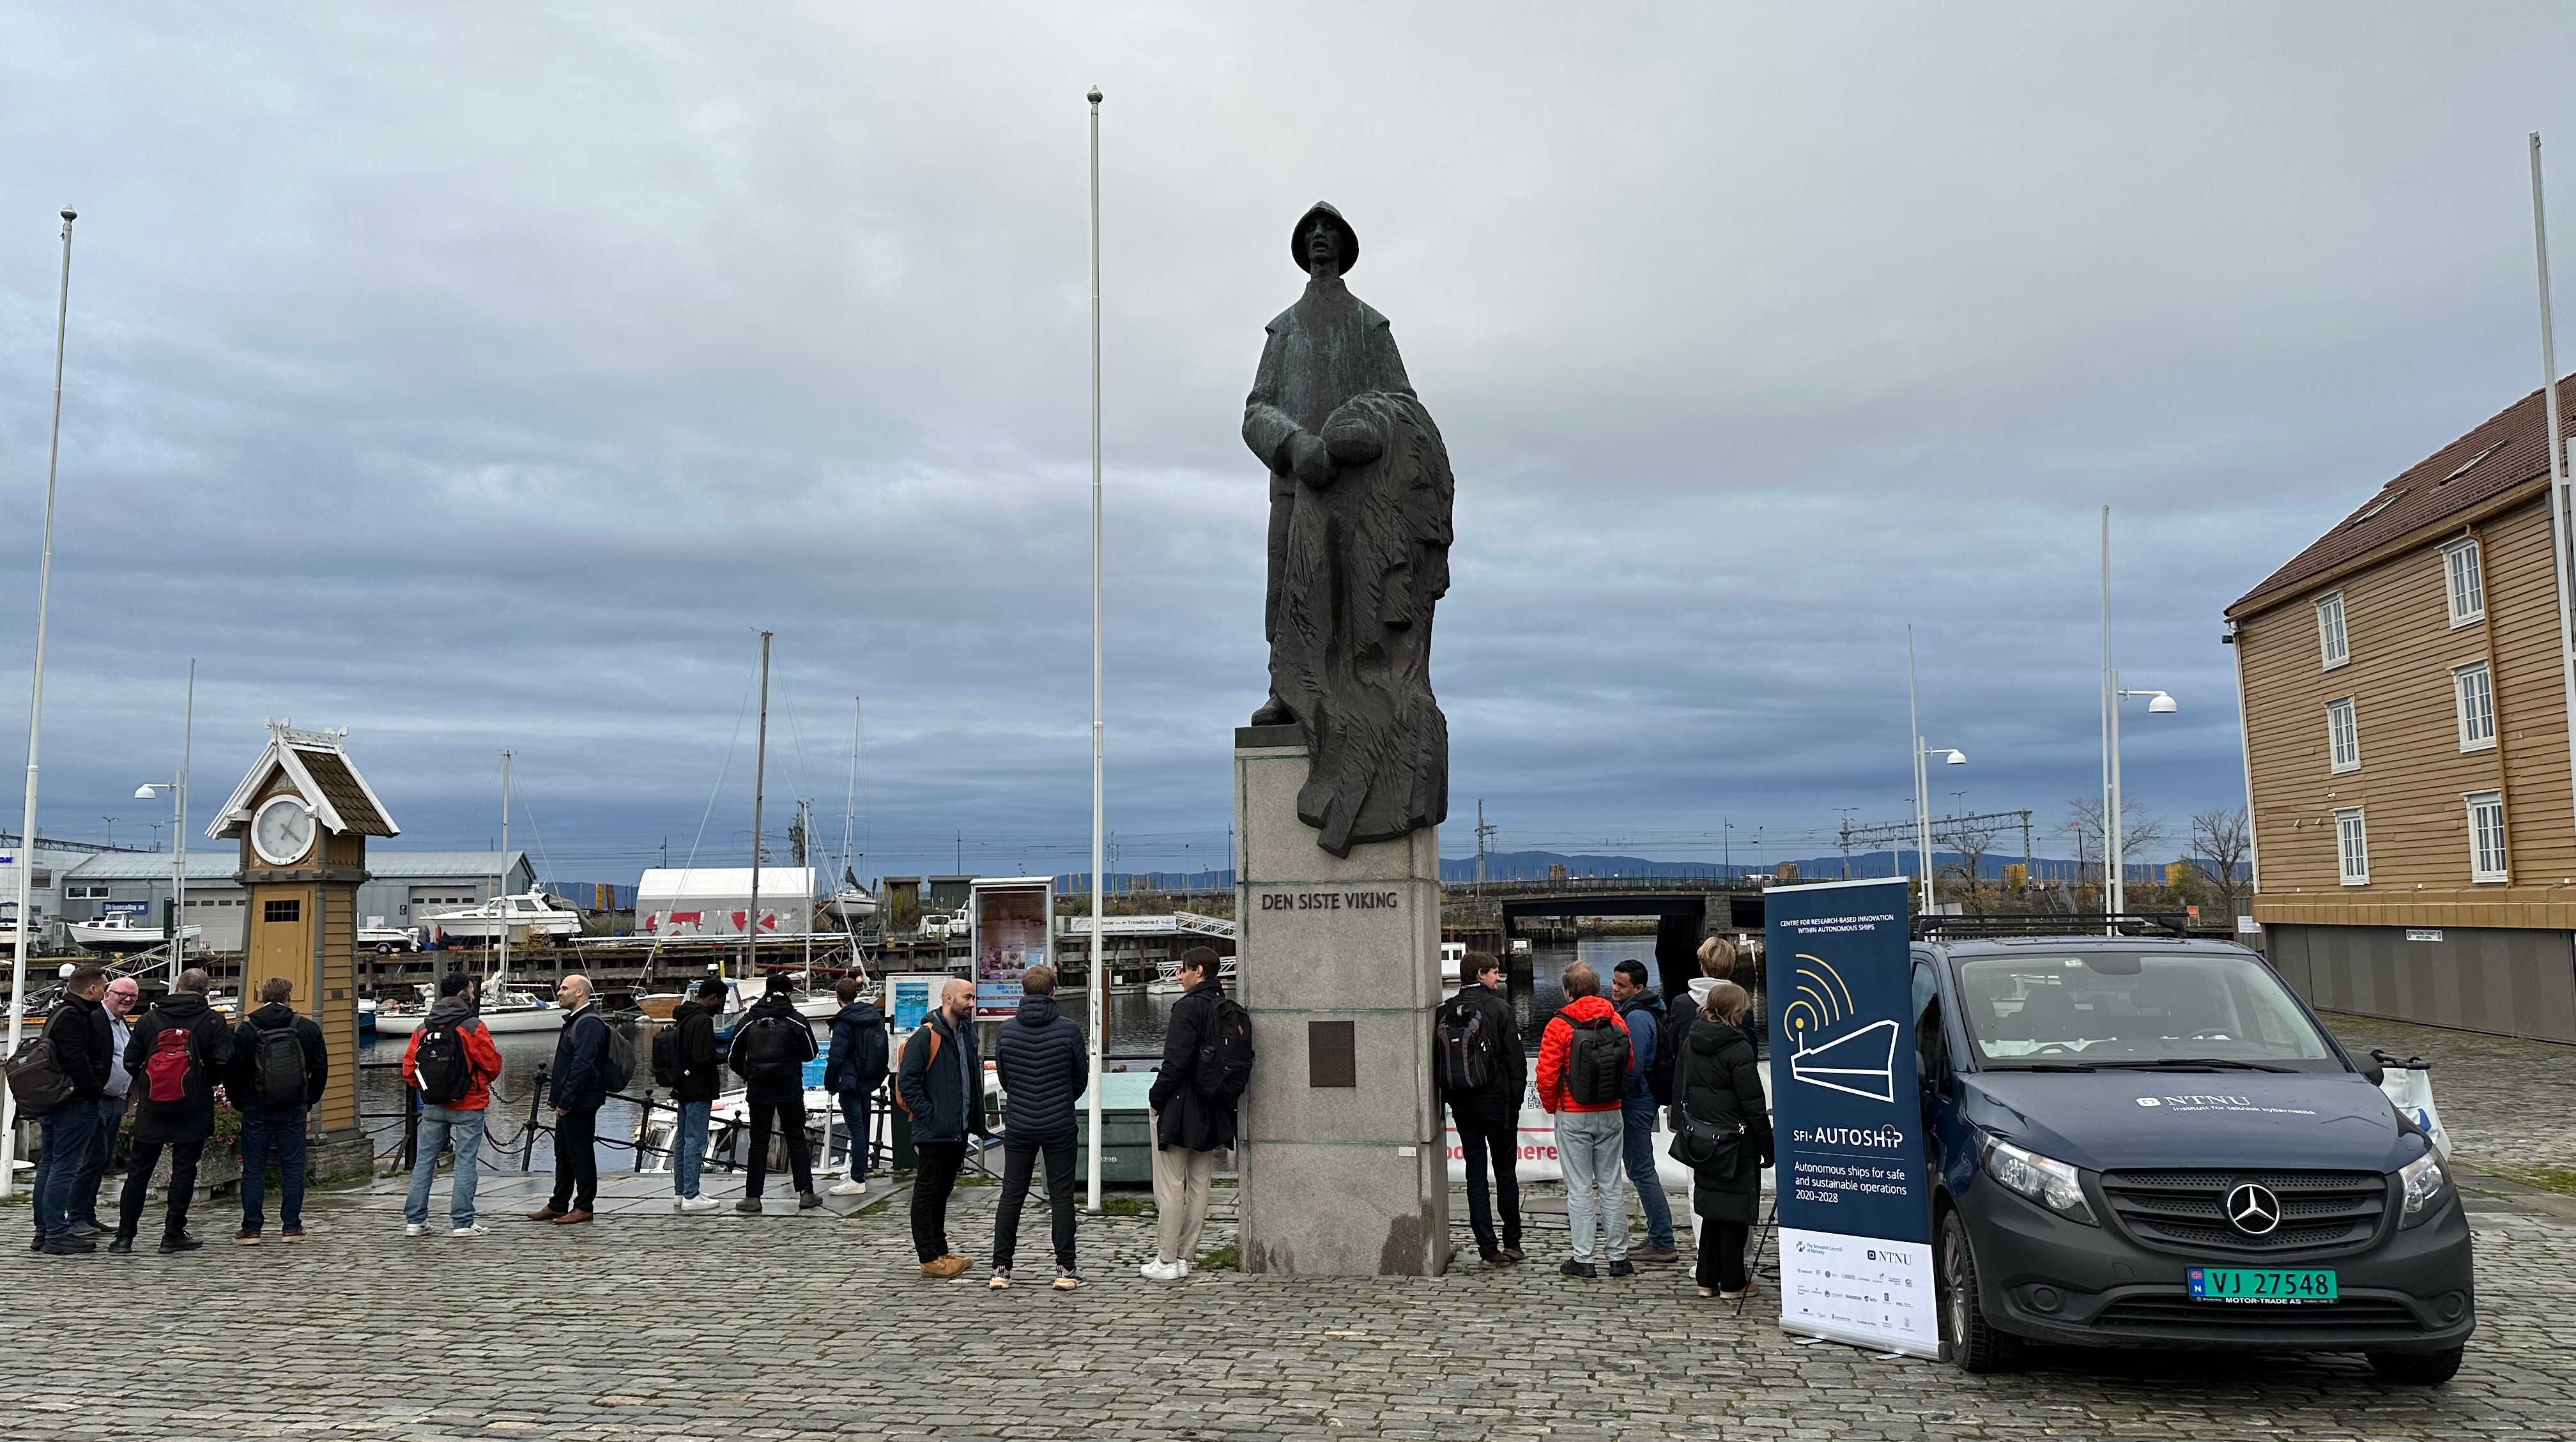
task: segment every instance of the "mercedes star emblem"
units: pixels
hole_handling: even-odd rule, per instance
[[[2281,1220],[2281,1204],[2272,1190],[2258,1184],[2239,1184],[2228,1193],[2225,1203],[2226,1215],[2235,1228],[2249,1236],[2264,1236],[2276,1230]]]

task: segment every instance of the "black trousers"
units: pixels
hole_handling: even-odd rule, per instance
[[[597,1173],[595,1142],[598,1108],[567,1110],[556,1121],[554,1139],[555,1181],[549,1204],[557,1210],[592,1210],[596,1199]]]
[[[1697,1285],[1725,1292],[1741,1292],[1747,1284],[1748,1274],[1745,1255],[1750,1228],[1744,1223],[1713,1220],[1706,1221],[1697,1251],[1695,1270]]]
[[[149,1184],[165,1145],[171,1153],[172,1161],[165,1216],[164,1237],[176,1237],[184,1234],[205,1141],[163,1143],[137,1140],[132,1143],[131,1164],[121,1191],[117,1236],[130,1241],[137,1235]]]
[[[1075,1216],[1073,1190],[1076,1144],[1072,1137],[1044,1142],[1026,1142],[1005,1138],[1005,1171],[994,1240],[993,1263],[997,1269],[1012,1266],[1024,1199],[1029,1192],[1035,1163],[1041,1151],[1045,1158],[1047,1194],[1052,1223],[1052,1241],[1057,1267],[1070,1271],[1075,1267]]]
[[[800,1195],[814,1190],[805,1114],[800,1096],[775,1100],[754,1100],[749,1103],[751,1126],[751,1151],[745,1197],[756,1200],[762,1196],[768,1167],[773,1130],[781,1131],[790,1162],[796,1189]]]
[[[951,1253],[946,1227],[946,1211],[967,1150],[963,1139],[951,1141],[915,1142],[918,1164],[910,1206],[911,1229],[919,1260],[926,1264]]]
[[[1452,1101],[1452,1112],[1461,1143],[1468,1195],[1471,1227],[1481,1249],[1521,1246],[1522,1226],[1516,1170],[1518,1123],[1517,1097]],[[1502,1213],[1501,1235],[1497,1237],[1493,1204],[1488,1195],[1487,1166],[1492,1171],[1492,1191]]]

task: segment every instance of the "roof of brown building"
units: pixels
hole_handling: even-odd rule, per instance
[[[2270,604],[2345,563],[2419,532],[2441,529],[2446,522],[2546,474],[2546,410],[2538,388],[2389,481],[2364,504],[2230,606],[2229,616]],[[2576,421],[2576,376],[2560,381],[2562,442]]]

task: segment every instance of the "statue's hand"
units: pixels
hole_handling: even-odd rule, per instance
[[[1328,420],[1323,432],[1326,447],[1332,459],[1344,468],[1354,468],[1374,462],[1383,454],[1383,444],[1374,427],[1360,420],[1337,417]]]
[[[1301,431],[1289,443],[1289,456],[1293,472],[1303,483],[1319,488],[1330,484],[1335,473],[1334,461],[1325,441],[1314,433]]]

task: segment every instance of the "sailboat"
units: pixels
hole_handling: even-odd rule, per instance
[[[512,989],[508,983],[510,925],[500,925],[497,930],[495,971],[479,988],[478,1016],[493,1035],[560,1030],[563,1013],[550,1001],[532,992]],[[435,987],[425,982],[418,987],[418,1005],[379,1004],[375,1016],[375,1031],[380,1035],[405,1035],[417,1029],[435,999]],[[521,899],[507,895],[509,864],[508,839],[513,752],[503,751],[499,872],[495,889],[504,905]],[[508,913],[515,923],[517,912]]]

